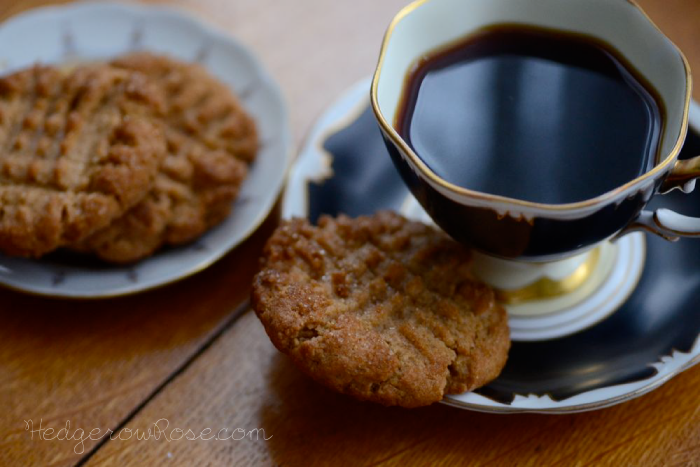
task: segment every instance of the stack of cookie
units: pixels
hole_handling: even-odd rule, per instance
[[[57,68],[37,66],[0,79],[0,251],[9,255],[39,257],[61,247],[93,254],[110,263],[130,263],[147,257],[165,245],[177,245],[190,242],[227,217],[258,148],[255,124],[228,88],[208,74],[201,66],[140,52],[104,64],[83,66],[69,72]]]

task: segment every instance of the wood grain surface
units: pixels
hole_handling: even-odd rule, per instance
[[[87,430],[114,428],[211,341],[216,334],[235,318],[235,313],[248,298],[248,290],[262,245],[279,220],[278,206],[256,235],[211,268],[194,277],[156,291],[120,299],[80,302],[37,298],[0,289],[0,466],[49,465],[74,465],[96,445],[96,441],[77,442],[41,439],[39,433],[31,434],[26,428],[53,428],[55,432],[47,437],[66,437],[57,432],[70,420],[72,438],[76,428]]]
[[[522,415],[504,416],[467,412],[439,405],[416,410],[380,407],[343,397],[314,384],[274,350],[252,312],[237,319],[236,311],[247,296],[260,247],[278,220],[276,211],[254,237],[215,266],[197,276],[170,287],[126,299],[82,303],[45,300],[0,290],[0,465],[244,465],[641,465],[700,465],[700,367],[691,369],[652,393],[616,407],[595,412],[563,416]],[[404,0],[356,0],[350,3],[323,0],[169,0],[160,2],[185,8],[235,35],[255,51],[281,85],[289,101],[296,143],[300,143],[315,117],[344,89],[373,71],[383,31]],[[645,0],[640,2],[656,22],[685,52],[693,67],[700,70],[700,0]],[[25,419],[59,430],[70,419],[72,430],[112,429],[128,440],[86,441],[83,453],[75,440],[41,440],[25,431]],[[175,427],[198,435],[209,427],[211,436],[226,428],[227,435],[244,440],[171,440]],[[0,0],[0,18],[48,1]],[[158,440],[136,441],[135,430],[153,430],[156,423],[167,435]]]
[[[169,459],[177,465],[194,465],[206,458],[212,465],[260,463],[291,466],[332,465],[525,465],[692,465],[700,452],[700,410],[694,385],[700,384],[700,371],[689,371],[659,390],[639,399],[606,410],[566,416],[480,414],[438,405],[419,409],[386,408],[356,401],[321,387],[300,373],[287,358],[274,350],[255,315],[250,311],[185,372],[126,425],[131,430],[147,430],[157,423],[169,433],[174,428],[192,429],[195,437],[208,427],[214,436],[223,428],[230,429],[220,437],[242,438],[233,430],[263,428],[268,441],[248,436],[240,440],[161,440],[147,442],[132,440],[110,442],[91,459],[88,465],[137,465],[145,453],[153,462]]]

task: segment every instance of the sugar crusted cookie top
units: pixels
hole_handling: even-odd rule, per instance
[[[343,215],[336,219],[322,217],[317,228],[300,218],[284,223],[273,235],[265,248],[261,271],[255,278],[252,298],[255,310],[275,346],[290,357],[298,366],[316,380],[336,390],[364,400],[408,407],[425,405],[441,400],[444,394],[464,392],[481,386],[496,378],[505,364],[510,343],[505,310],[495,302],[493,291],[470,275],[470,253],[443,234],[423,224],[409,221],[392,212],[381,212],[373,216],[351,219]]]

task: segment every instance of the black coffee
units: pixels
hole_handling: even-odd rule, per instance
[[[609,46],[589,37],[523,26],[503,25],[488,29],[451,47],[428,56],[417,64],[407,78],[395,125],[398,132],[433,171],[449,182],[473,190],[541,203],[556,204],[582,201],[600,195],[632,180],[650,169],[656,162],[659,149],[663,109],[655,91]]]

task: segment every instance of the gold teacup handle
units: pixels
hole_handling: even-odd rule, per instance
[[[664,194],[678,188],[687,193],[692,192],[695,186],[695,182],[700,176],[700,156],[698,156],[693,158],[685,160],[677,160],[671,173],[664,182],[660,189],[660,193]]]
[[[620,233],[618,237],[630,232],[642,230],[653,233],[671,241],[676,241],[681,237],[700,237],[700,218],[691,217],[679,214],[669,209],[662,208],[655,211],[643,211],[635,222]],[[677,161],[671,173],[660,188],[660,193],[665,194],[675,189],[679,189],[686,193],[693,192],[697,180],[700,176],[700,156],[690,159]]]

